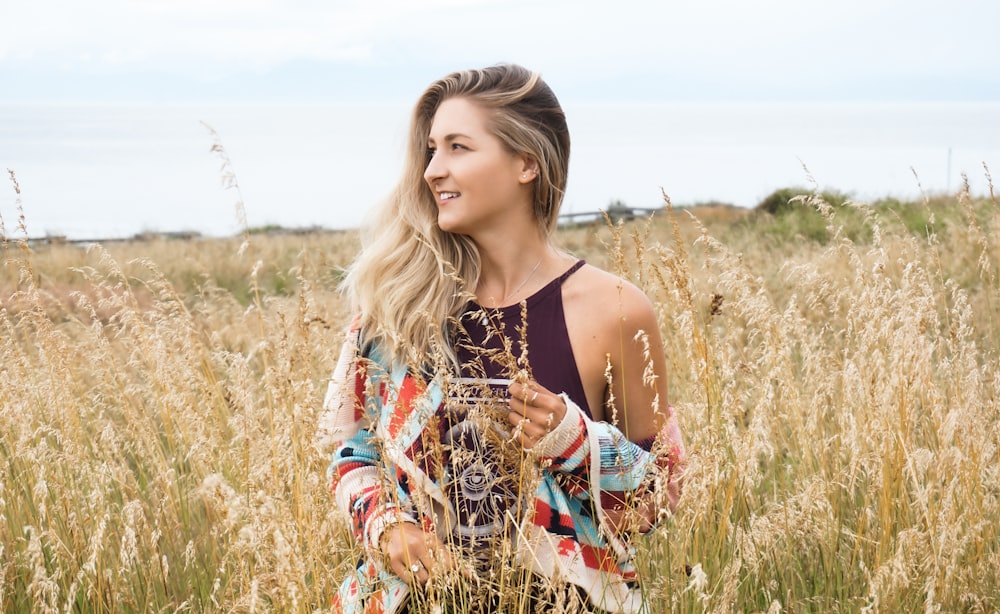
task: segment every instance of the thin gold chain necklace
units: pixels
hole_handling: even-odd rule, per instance
[[[520,291],[528,282],[533,276],[538,269],[545,256],[544,252],[524,280],[512,291],[504,295],[495,305],[492,309],[499,309],[500,307],[505,306],[508,297],[516,296]]]

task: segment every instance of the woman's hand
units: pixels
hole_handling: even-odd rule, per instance
[[[605,504],[603,508],[605,521],[615,533],[620,534],[635,532],[642,534],[648,533],[655,525],[656,517],[656,511],[650,497],[646,496],[638,499],[633,506],[629,506],[623,502],[616,502],[609,505]]]
[[[519,435],[524,449],[530,449],[561,422],[567,413],[567,406],[562,397],[553,393],[533,380],[525,383],[512,382],[509,386],[510,399],[509,397],[510,411],[507,419],[514,428],[520,427]]]
[[[416,524],[403,521],[386,528],[380,540],[382,553],[386,558],[393,573],[411,585],[424,586],[432,575],[452,569],[453,561],[445,545],[434,535],[425,532]]]

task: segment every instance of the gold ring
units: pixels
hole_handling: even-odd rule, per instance
[[[538,391],[534,391],[533,395],[530,400],[529,403],[534,404],[534,403],[538,396]]]
[[[411,572],[415,574],[420,570],[421,566],[422,565],[418,562],[413,564],[410,567]]]

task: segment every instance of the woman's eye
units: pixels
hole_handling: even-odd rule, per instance
[[[432,158],[436,152],[436,148],[430,147],[428,147],[426,151],[426,156],[428,160]]]
[[[453,143],[452,145],[452,149],[455,150],[463,150],[467,149],[465,146],[458,143]]]

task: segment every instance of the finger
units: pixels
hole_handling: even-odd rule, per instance
[[[532,429],[536,428],[528,417],[521,413],[512,410],[508,415],[508,420],[515,429],[515,432],[524,435],[532,432]]]
[[[422,586],[427,584],[433,576],[439,576],[455,569],[455,562],[447,548],[440,540],[434,538],[434,543],[427,543],[427,549],[420,558],[413,561],[406,565],[406,570],[412,579],[412,584]]]
[[[417,556],[414,551],[404,552],[402,556],[393,559],[390,566],[396,575],[411,585],[422,585],[426,584],[430,577],[434,568],[433,557],[429,556],[429,552],[424,552],[421,556]]]
[[[413,580],[413,573],[409,568],[410,564],[405,560],[401,558],[393,558],[389,560],[391,570],[396,576],[411,584]]]
[[[509,407],[520,414],[536,422],[544,422],[545,417],[549,410],[545,408],[551,404],[550,398],[541,392],[532,402],[533,393],[526,398],[522,397],[511,397],[509,400]]]
[[[408,583],[412,583],[416,575],[420,570],[420,565],[415,572],[411,567],[418,564],[419,558],[413,556],[406,552],[403,552],[398,555],[390,557],[390,567],[394,574]]]
[[[526,450],[530,450],[537,443],[537,439],[533,435],[527,431],[522,431],[520,436],[520,440],[522,448]]]
[[[568,409],[566,403],[560,396],[552,395],[542,394],[536,401],[534,406],[528,406],[520,407],[521,413],[531,420],[534,424],[538,425],[541,433],[547,433],[552,431],[563,419],[567,413]]]
[[[512,418],[511,421],[515,428],[514,434],[517,436],[523,448],[526,450],[533,448],[548,432],[545,427],[532,422],[526,418]]]
[[[531,442],[532,444],[536,443],[548,434],[544,426],[532,423],[521,427],[521,431]]]
[[[516,399],[527,405],[537,405],[540,400],[551,394],[546,388],[535,381],[532,380],[525,383],[513,382],[507,387],[511,398]]]
[[[388,557],[389,566],[396,575],[405,581],[412,584],[422,584],[428,582],[430,571],[429,566],[434,559],[429,550],[433,545],[430,540],[437,541],[435,537],[424,532],[417,525],[409,523],[400,523],[389,529],[385,550]]]
[[[533,444],[532,439],[533,429],[538,427],[532,425],[531,421],[522,414],[512,410],[508,415],[508,421],[514,429],[512,433],[519,439],[521,444],[525,449],[529,449]]]
[[[533,408],[529,406],[522,406],[515,398],[511,405],[511,409],[508,415],[508,421],[514,427],[520,427],[527,432],[537,437],[544,436],[553,430],[561,419],[556,409],[548,408]]]
[[[509,394],[512,398],[520,398],[522,399],[526,397],[525,391],[528,387],[527,385],[516,381],[512,381],[508,386],[508,390]]]
[[[411,584],[422,585],[426,584],[429,579],[429,572],[423,561],[418,559],[407,566],[407,571],[410,575],[411,580]]]

